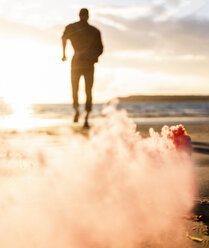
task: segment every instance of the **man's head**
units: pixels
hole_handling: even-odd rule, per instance
[[[89,17],[89,13],[88,9],[84,8],[82,8],[79,13],[80,20],[82,20],[87,21]]]

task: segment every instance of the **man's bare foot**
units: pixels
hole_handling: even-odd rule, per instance
[[[73,122],[76,123],[79,121],[79,111],[76,111],[76,112],[74,116]]]
[[[88,121],[85,121],[83,127],[85,129],[89,129],[90,127]]]
[[[90,112],[86,112],[85,121],[83,127],[84,128],[90,128],[88,121],[89,113]]]

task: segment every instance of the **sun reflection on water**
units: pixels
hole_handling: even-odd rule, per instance
[[[0,128],[5,129],[11,129],[24,130],[32,128],[42,127],[46,127],[60,124],[60,120],[54,119],[53,120],[49,119],[42,119],[35,116],[32,108],[32,104],[22,103],[9,103],[10,106],[12,110],[12,114],[2,117],[0,121]]]

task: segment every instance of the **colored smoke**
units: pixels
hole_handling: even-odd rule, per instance
[[[2,134],[0,148],[0,240],[1,248],[36,248],[66,248],[104,248],[167,247],[189,247],[185,234],[183,216],[189,213],[193,205],[194,196],[196,191],[193,170],[193,165],[190,159],[191,145],[190,139],[182,126],[172,127],[163,127],[161,135],[150,129],[150,137],[142,138],[135,130],[135,124],[127,117],[125,112],[109,107],[104,111],[104,116],[96,121],[87,138],[81,135],[76,135],[67,130],[61,130],[54,143],[48,135],[16,134],[9,138]]]

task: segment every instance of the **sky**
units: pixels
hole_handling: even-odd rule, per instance
[[[90,13],[89,23],[95,26],[101,31],[104,48],[104,54],[99,58],[99,62],[95,67],[94,102],[105,102],[115,97],[140,94],[209,94],[209,0],[109,0],[105,1],[95,0],[0,0],[0,96],[8,102],[38,103],[57,102],[72,102],[70,82],[70,61],[73,51],[69,42],[67,49],[68,61],[64,63],[61,61],[62,55],[61,39],[62,33],[66,25],[77,21],[79,9],[85,7],[89,9]],[[80,99],[84,102],[83,85],[83,80],[81,80],[80,89]]]

